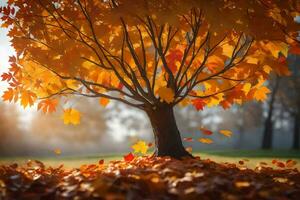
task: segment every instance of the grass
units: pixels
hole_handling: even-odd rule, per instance
[[[209,159],[218,162],[224,162],[237,163],[241,160],[245,159],[250,160],[244,163],[248,167],[253,168],[260,162],[264,162],[269,163],[271,167],[272,165],[271,163],[273,159],[276,159],[285,162],[286,160],[291,159],[295,160],[298,164],[295,166],[300,170],[300,151],[275,150],[271,151],[267,150],[224,150],[220,151],[203,151],[198,153],[194,153],[195,156],[199,156],[203,159]],[[21,164],[25,163],[28,159],[32,159],[39,160],[50,166],[58,166],[62,164],[68,168],[78,167],[84,164],[90,164],[97,163],[99,160],[104,159],[106,164],[107,163],[113,160],[119,160],[123,159],[123,155],[98,155],[76,156],[67,156],[59,155],[61,156],[45,157],[19,157],[11,158],[13,157],[0,158],[0,164],[5,164],[16,163]]]

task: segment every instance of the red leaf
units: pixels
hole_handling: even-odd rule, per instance
[[[201,130],[203,134],[208,135],[212,135],[213,133],[213,132],[209,130],[204,128],[200,128],[200,130]]]
[[[149,142],[151,143],[148,143],[148,146],[149,148],[153,146],[153,143]]]
[[[125,161],[129,162],[133,160],[134,159],[134,155],[130,152],[130,153],[124,156],[123,157]]]
[[[4,73],[0,76],[2,77],[2,81],[10,81],[13,77],[11,73]]]
[[[204,106],[205,106],[205,102],[201,99],[194,99],[193,98],[192,103],[197,110],[200,111],[198,110],[203,110]]]
[[[193,138],[189,137],[187,138],[183,138],[184,141],[191,142],[193,141]]]

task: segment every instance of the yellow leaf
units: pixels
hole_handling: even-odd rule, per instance
[[[173,102],[174,98],[174,93],[172,89],[167,87],[163,87],[159,88],[157,92],[160,98],[164,101],[168,103],[169,103]]]
[[[64,119],[64,124],[69,124],[78,125],[80,122],[80,112],[74,109],[70,108],[65,110],[64,109],[64,114],[62,116],[63,121]]]
[[[109,104],[110,100],[107,98],[100,98],[99,100],[99,104],[104,107],[105,107]]]
[[[268,65],[265,65],[264,64],[263,69],[268,75],[272,70],[272,68]]]
[[[227,137],[231,137],[232,136],[232,132],[229,130],[220,130],[219,133],[222,134]]]
[[[207,138],[199,138],[198,141],[205,144],[212,144],[213,142],[211,139]]]
[[[149,147],[148,146],[146,142],[141,140],[136,143],[137,144],[132,145],[132,149],[134,150],[134,153],[139,153],[146,154],[148,150]]]
[[[254,98],[258,101],[265,101],[267,98],[267,94],[271,92],[267,87],[263,86],[262,87],[256,90],[254,94]]]
[[[243,87],[243,89],[242,90],[246,93],[244,94],[248,94],[248,92],[249,92],[251,88],[251,84],[250,83],[246,83]]]

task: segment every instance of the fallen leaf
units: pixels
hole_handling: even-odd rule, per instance
[[[133,160],[134,159],[134,155],[130,152],[130,153],[124,156],[123,157],[125,161],[129,162]]]

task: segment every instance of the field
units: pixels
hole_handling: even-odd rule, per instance
[[[260,162],[264,162],[273,167],[272,160],[278,160],[282,162],[285,162],[290,159],[295,160],[297,163],[296,167],[300,170],[300,152],[298,151],[277,150],[273,151],[265,150],[226,150],[222,151],[205,151],[192,154],[198,156],[202,159],[209,159],[220,163],[225,162],[238,164],[239,161],[244,161],[244,165],[250,168],[255,168]],[[102,159],[107,163],[113,160],[122,160],[123,156],[121,154],[115,155],[96,155],[76,156],[72,156],[56,155],[52,157],[19,157],[11,158],[13,157],[0,158],[0,164],[8,164],[15,163],[22,164],[29,160],[38,160],[49,166],[58,166],[62,164],[67,168],[73,168],[79,167],[84,164],[92,164],[97,162]]]

